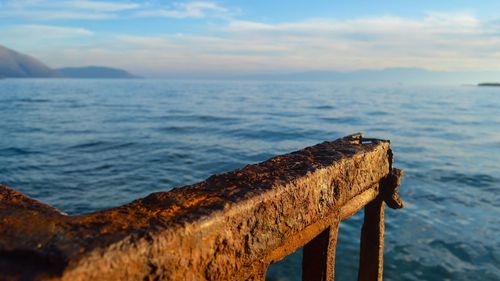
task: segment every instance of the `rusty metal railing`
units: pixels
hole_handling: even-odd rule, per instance
[[[326,142],[224,174],[213,176],[200,183],[153,194],[116,208],[78,216],[68,216],[54,208],[34,200],[5,186],[0,186],[0,276],[8,280],[264,280],[268,266],[304,246],[303,280],[334,280],[335,251],[339,223],[364,207],[365,215],[361,236],[359,280],[381,280],[383,267],[384,203],[395,209],[403,206],[396,191],[403,172],[392,167],[392,153],[388,141],[362,138],[361,133],[330,142]]]

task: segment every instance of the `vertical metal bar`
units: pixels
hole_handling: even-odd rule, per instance
[[[384,201],[379,197],[365,206],[364,222],[362,228],[361,235],[360,254],[360,258],[358,276],[358,281],[372,281],[374,280],[381,281],[383,277],[383,259],[384,237]]]
[[[334,281],[335,259],[335,253],[338,233],[339,219],[333,223],[333,224],[304,246],[302,266],[302,280],[313,281]]]

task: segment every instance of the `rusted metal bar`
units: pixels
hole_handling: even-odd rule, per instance
[[[338,233],[338,228],[340,220],[337,221],[304,246],[303,254],[302,273],[302,280],[319,281],[334,281],[335,261],[335,256]]]
[[[374,281],[376,280],[381,281],[383,272],[383,258],[384,236],[384,203],[381,198],[377,198],[365,207],[364,221],[361,233],[360,254],[360,258],[358,276],[358,281]]]
[[[338,223],[383,194],[392,194],[389,198],[395,198],[396,188],[386,192],[383,182],[392,172],[392,153],[388,142],[377,140],[362,141],[361,134],[320,144],[224,174],[213,176],[200,183],[150,195],[119,207],[80,216],[68,216],[49,206],[32,199],[5,186],[0,186],[0,275],[8,280],[258,280],[264,280],[267,266],[307,244],[307,255],[322,261],[320,280],[332,280],[336,230]],[[326,248],[318,254],[312,249],[320,249],[323,244]]]
[[[384,208],[385,202],[393,209],[403,208],[403,202],[397,192],[403,172],[398,169],[392,169],[390,174],[381,180],[381,192],[379,196],[365,206],[364,222],[362,228],[360,246],[360,256],[358,276],[358,281],[371,281],[376,280],[381,281],[383,277],[383,259],[384,237]]]

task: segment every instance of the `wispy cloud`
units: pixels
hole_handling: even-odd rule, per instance
[[[405,31],[432,33],[453,33],[478,32],[482,24],[478,19],[473,16],[465,14],[445,13],[428,13],[427,16],[421,19],[410,19],[401,17],[391,16],[368,17],[343,20],[327,19],[312,19],[301,21],[278,23],[273,24],[251,21],[245,21],[237,20],[231,21],[227,27],[227,31],[242,32],[267,32],[289,34],[300,32],[315,34],[328,32],[338,34],[346,33],[369,34],[383,34],[400,33]]]
[[[85,12],[81,12],[69,10],[59,10],[61,11],[53,10],[48,11],[14,11],[4,12],[0,11],[0,18],[8,18],[17,17],[24,18],[32,20],[40,20],[44,21],[53,20],[99,20],[112,19],[117,17],[117,15],[112,13],[92,12],[93,13]]]
[[[141,11],[136,14],[137,16],[146,17],[165,17],[182,19],[185,18],[203,18],[209,16],[218,16],[226,14],[228,11],[227,9],[216,4],[217,3],[202,1],[197,2],[177,3],[172,7],[164,9],[153,9]]]
[[[40,8],[41,9],[64,8],[68,8],[84,10],[91,10],[104,12],[107,11],[116,11],[133,9],[138,8],[141,6],[140,4],[131,2],[117,2],[103,1],[81,0],[72,1],[68,0],[59,1],[47,0],[0,0],[0,6],[6,9]]]
[[[115,2],[95,1],[72,1],[67,3],[66,3],[69,7],[79,9],[85,9],[105,12],[114,11],[130,10],[135,9],[140,7],[141,5],[137,3],[119,3]]]
[[[490,36],[496,27],[490,23],[481,21],[474,16],[460,13],[440,14],[431,13],[420,19],[384,16],[345,20],[315,19],[294,22],[270,23],[230,20],[226,25],[210,30],[210,36],[195,34],[167,34],[155,36],[118,35],[111,39],[115,44],[119,41],[120,50],[101,50],[92,54],[100,59],[115,58],[118,63],[120,57],[127,56],[127,62],[119,62],[125,67],[145,72],[167,73],[217,72],[222,73],[276,71],[293,71],[327,69],[337,69],[350,70],[359,68],[418,67],[439,70],[474,70],[499,69],[497,62],[500,46],[500,37]],[[88,57],[84,52],[79,52],[79,56]]]
[[[173,3],[169,6],[162,5],[155,2],[125,2],[93,1],[89,0],[67,1],[31,0],[0,0],[0,18],[24,18],[42,20],[58,20],[62,19],[85,20],[100,20],[124,17],[162,17],[180,19],[185,19],[213,17],[224,17],[228,15],[230,11],[214,2],[206,1],[193,1]]]
[[[481,21],[472,15],[463,13],[428,13],[424,18],[417,19],[389,16],[358,18],[345,20],[325,19],[313,19],[293,22],[269,23],[236,20],[229,23],[224,29],[230,37],[241,40],[250,39],[253,45],[269,45],[287,47],[288,51],[284,56],[306,68],[318,68],[322,69],[335,68],[339,69],[395,67],[404,66],[415,66],[435,69],[486,68],[496,67],[492,64],[491,56],[494,50],[500,48],[500,39],[488,35],[496,28],[487,22]],[[276,63],[280,58],[270,58]]]
[[[44,20],[42,21],[53,20],[97,20],[108,19],[116,17],[115,14],[92,11],[91,12],[72,9],[65,6],[58,6],[56,7],[52,5],[45,6],[41,9],[36,7],[44,1],[30,2],[24,1],[25,3],[21,4],[19,3],[6,6],[0,10],[0,19],[4,18],[13,19]]]
[[[27,0],[13,1],[9,0],[0,2],[0,18],[23,18],[33,20],[100,20],[118,18],[118,12],[121,12],[138,8],[142,5],[129,2],[123,3],[100,1],[59,1],[37,0]]]
[[[65,1],[65,8],[58,9],[48,5],[45,10],[9,8],[9,12],[20,11],[33,18],[69,19],[73,18],[101,19],[127,16],[144,25],[144,35],[137,31],[117,32],[115,28],[109,28],[106,34],[87,29],[52,25],[19,25],[15,31],[0,27],[0,37],[11,41],[24,42],[25,46],[45,46],[57,44],[56,51],[50,51],[45,47],[44,59],[56,66],[86,64],[107,64],[149,74],[218,72],[222,73],[275,71],[279,72],[328,69],[349,70],[362,68],[417,67],[439,70],[500,70],[498,59],[500,55],[500,22],[493,20],[487,21],[470,13],[460,12],[430,12],[420,17],[384,16],[356,17],[347,19],[329,18],[312,18],[300,20],[276,22],[240,19],[232,14],[232,9],[210,1],[183,2],[166,6],[159,5],[157,1],[147,2],[104,2],[82,1]],[[149,25],[147,17],[165,17],[164,22],[194,19],[196,23],[210,24],[187,29],[183,33],[173,28],[169,31]],[[23,1],[27,5],[42,5],[46,0]],[[67,40],[48,40],[54,36],[72,38]],[[75,21],[73,26],[84,26]]]
[[[10,33],[16,33],[22,36],[36,36],[36,35],[48,37],[74,37],[87,36],[94,35],[94,32],[84,28],[66,27],[57,26],[49,25],[43,25],[28,24],[24,25],[9,26],[3,30]]]
[[[95,33],[89,29],[78,27],[68,27],[52,25],[28,24],[21,24],[19,25],[8,25],[0,26],[0,33],[1,43],[16,50],[32,55],[41,59],[50,65],[54,60],[57,61],[58,53],[60,54],[64,49],[73,46],[77,46],[84,49],[84,43],[92,41],[95,37]],[[64,41],[64,45],[60,44]]]

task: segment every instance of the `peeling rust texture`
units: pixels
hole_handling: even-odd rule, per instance
[[[383,182],[392,172],[392,155],[389,142],[371,139],[365,142],[359,134],[330,142],[326,142],[227,173],[213,176],[197,184],[176,188],[168,192],[158,192],[119,207],[84,215],[68,216],[54,208],[32,199],[8,187],[0,185],[0,280],[260,280],[264,279],[267,266],[298,249],[322,233],[326,236],[310,243],[327,244],[328,233],[337,233],[330,226],[337,227],[339,221],[351,215],[382,194]],[[384,197],[398,201],[393,187]],[[326,252],[335,252],[333,247]],[[331,259],[324,264],[335,262]]]

